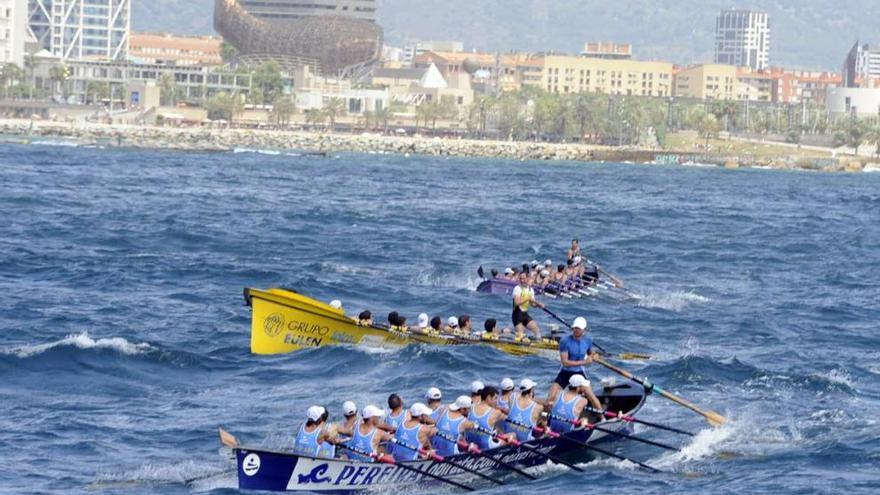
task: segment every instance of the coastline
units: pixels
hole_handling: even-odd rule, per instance
[[[880,171],[880,162],[852,157],[831,158],[777,157],[760,159],[712,153],[626,147],[622,148],[574,143],[553,143],[389,135],[372,133],[350,134],[285,130],[218,128],[188,128],[118,125],[76,122],[65,123],[23,119],[0,119],[0,134],[16,137],[5,141],[28,144],[49,138],[59,138],[83,145],[125,148],[210,152],[230,152],[237,149],[291,151],[320,155],[341,152],[464,157],[521,160],[591,162],[611,162],[716,166],[733,169],[742,168],[813,170],[831,172]]]

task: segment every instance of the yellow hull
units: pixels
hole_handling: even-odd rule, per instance
[[[327,345],[349,344],[381,348],[398,348],[413,343],[437,345],[488,345],[513,355],[545,355],[553,357],[558,356],[558,345],[554,342],[527,343],[496,340],[463,338],[441,335],[432,335],[409,332],[404,333],[392,331],[383,328],[359,326],[355,321],[345,316],[344,311],[336,309],[324,303],[286,289],[244,289],[245,299],[252,309],[251,342],[251,352],[260,355],[283,354],[306,348],[315,348]]]

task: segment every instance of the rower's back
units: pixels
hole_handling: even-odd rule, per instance
[[[539,405],[529,396],[521,395],[511,403],[511,409],[506,422],[508,431],[516,434],[518,441],[528,441],[533,439],[532,430],[536,425],[534,418],[534,413],[535,409]]]

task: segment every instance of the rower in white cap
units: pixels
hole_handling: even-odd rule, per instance
[[[433,422],[439,421],[440,416],[446,411],[446,406],[442,406],[442,393],[437,387],[430,387],[425,394],[425,398],[428,407],[432,410],[430,416]]]
[[[470,388],[472,404],[476,405],[480,403],[481,397],[481,392],[485,386],[482,381],[476,380],[471,383]]]
[[[333,446],[336,440],[336,432],[332,425],[328,426],[326,422],[329,416],[325,408],[320,406],[315,405],[308,408],[307,413],[307,420],[299,429],[296,437],[293,450],[295,454],[312,457],[318,457],[333,458],[336,450]]]
[[[473,405],[469,396],[462,395],[458,397],[455,402],[449,405],[446,411],[437,422],[438,434],[434,436],[432,443],[437,454],[444,457],[459,454],[458,445],[461,435],[475,427],[474,423],[467,419],[470,411]]]
[[[571,376],[568,386],[555,402],[551,411],[550,427],[554,431],[564,433],[574,429],[573,421],[579,419],[588,401],[595,410],[602,410],[602,405],[591,389],[590,382],[582,375],[576,374]],[[585,418],[580,421],[582,426],[590,422]]]
[[[357,425],[358,420],[357,413],[357,407],[355,403],[351,401],[345,401],[342,407],[343,411],[344,421],[338,428],[338,433],[350,437],[354,435],[354,429]]]
[[[498,397],[498,409],[506,414],[510,412],[510,407],[513,400],[515,400],[515,396],[513,392],[515,388],[515,383],[511,378],[507,377],[500,382],[500,393]]]
[[[447,320],[447,324],[445,328],[444,327],[444,332],[452,334],[458,333],[459,329],[459,322],[457,316],[450,316]]]
[[[431,441],[437,430],[428,423],[432,410],[423,403],[414,403],[409,410],[409,418],[401,424],[394,435],[395,443],[391,453],[397,461],[412,461],[419,458],[419,450],[431,451]]]
[[[349,444],[352,447],[368,454],[379,454],[379,445],[391,440],[392,436],[378,427],[385,413],[382,409],[372,405],[368,405],[363,410],[361,414],[362,419],[359,425],[355,428],[353,436]],[[373,461],[373,458],[349,451],[347,455],[351,459],[369,462]]]
[[[510,412],[507,419],[507,431],[515,433],[519,441],[525,442],[533,439],[533,428],[537,426],[543,409],[542,405],[535,400],[535,389],[537,384],[529,378],[523,378],[519,385],[519,393],[517,399],[512,402]]]
[[[554,404],[561,389],[568,386],[570,378],[574,375],[580,375],[586,378],[585,365],[592,363],[593,357],[597,355],[596,351],[592,348],[592,337],[586,333],[589,329],[586,319],[578,316],[571,325],[572,333],[561,339],[559,345],[561,368],[550,389],[548,396],[548,404]]]
[[[430,328],[429,321],[429,317],[427,313],[422,313],[418,315],[417,324],[417,331],[424,333],[429,333]]]

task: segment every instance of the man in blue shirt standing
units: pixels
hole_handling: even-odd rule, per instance
[[[586,377],[584,366],[592,363],[593,356],[597,355],[596,351],[592,349],[592,337],[586,334],[588,327],[586,319],[582,317],[578,317],[573,321],[571,334],[561,339],[559,345],[561,368],[551,387],[548,397],[548,404],[554,404],[558,395],[569,383],[572,375],[580,375]],[[584,394],[595,408],[601,409],[601,405],[591,388],[587,386]]]

